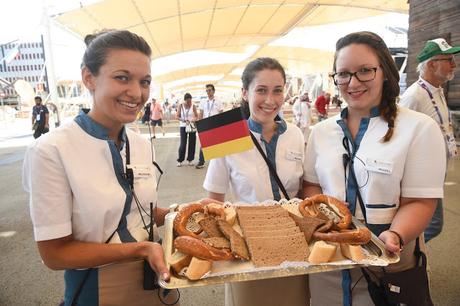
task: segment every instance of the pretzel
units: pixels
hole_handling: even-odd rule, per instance
[[[313,238],[330,242],[346,243],[351,244],[364,244],[368,243],[371,239],[371,232],[366,228],[358,228],[360,229],[349,230],[333,231],[326,233],[317,232],[313,233]]]
[[[190,255],[197,258],[216,261],[223,260],[230,260],[234,259],[234,257],[229,249],[218,249],[211,246],[206,243],[200,239],[188,236],[178,236],[174,241],[174,246],[179,252]]]
[[[190,236],[198,239],[202,238],[200,237],[197,232],[193,232],[186,228],[189,221],[189,219],[194,213],[198,212],[215,215],[219,218],[225,219],[225,212],[223,206],[214,203],[205,205],[200,203],[193,203],[186,206],[179,211],[175,218],[173,222],[173,227],[178,236]]]
[[[352,220],[352,216],[346,204],[338,199],[333,197],[322,194],[318,194],[306,199],[299,204],[299,212],[305,217],[317,217],[322,218],[326,215],[329,219],[333,219],[334,223],[340,230],[348,228]],[[329,213],[325,211],[321,204],[327,206]]]

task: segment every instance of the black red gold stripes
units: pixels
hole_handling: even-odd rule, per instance
[[[240,108],[236,108],[226,112],[222,113],[197,121],[196,125],[202,148],[205,159],[207,160],[232,154],[245,151],[253,148],[253,143],[250,136],[246,120],[244,119]]]

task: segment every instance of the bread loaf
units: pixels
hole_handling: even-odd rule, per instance
[[[171,256],[169,263],[175,272],[179,274],[182,270],[183,268],[187,267],[190,263],[192,256],[176,251]]]
[[[225,215],[225,220],[231,225],[233,225],[235,223],[236,219],[236,212],[235,208],[231,207],[227,207],[224,209]]]
[[[362,260],[366,257],[364,253],[364,251],[360,245],[354,245],[343,243],[341,243],[340,246],[341,252],[343,256],[356,262],[358,262]]]
[[[313,264],[325,263],[329,262],[334,255],[336,251],[337,247],[335,244],[329,244],[323,241],[316,241],[314,244],[309,257],[308,261]]]
[[[200,279],[207,273],[211,270],[212,266],[212,261],[199,259],[200,258],[193,257],[185,273],[185,275],[188,279],[192,280],[196,280]]]

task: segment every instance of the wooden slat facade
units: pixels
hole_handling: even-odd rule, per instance
[[[460,46],[460,0],[410,0],[409,17],[408,48],[407,87],[419,78],[416,69],[418,63],[416,57],[427,40],[442,37],[452,46]],[[446,97],[450,108],[460,110],[460,68],[456,68],[455,78],[446,85]],[[460,66],[460,53],[456,57],[458,66]]]

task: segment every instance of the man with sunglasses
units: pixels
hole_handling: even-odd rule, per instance
[[[439,38],[427,41],[425,45],[417,57],[418,63],[417,70],[419,73],[419,79],[408,88],[401,98],[400,105],[428,115],[438,123],[445,139],[447,158],[450,159],[457,155],[457,151],[456,144],[453,132],[451,117],[443,90],[443,85],[454,78],[454,71],[457,66],[454,55],[460,52],[460,47],[452,47],[443,38]],[[430,224],[425,231],[425,238],[426,242],[440,234],[443,224],[443,218],[442,199],[438,199],[437,207]]]

